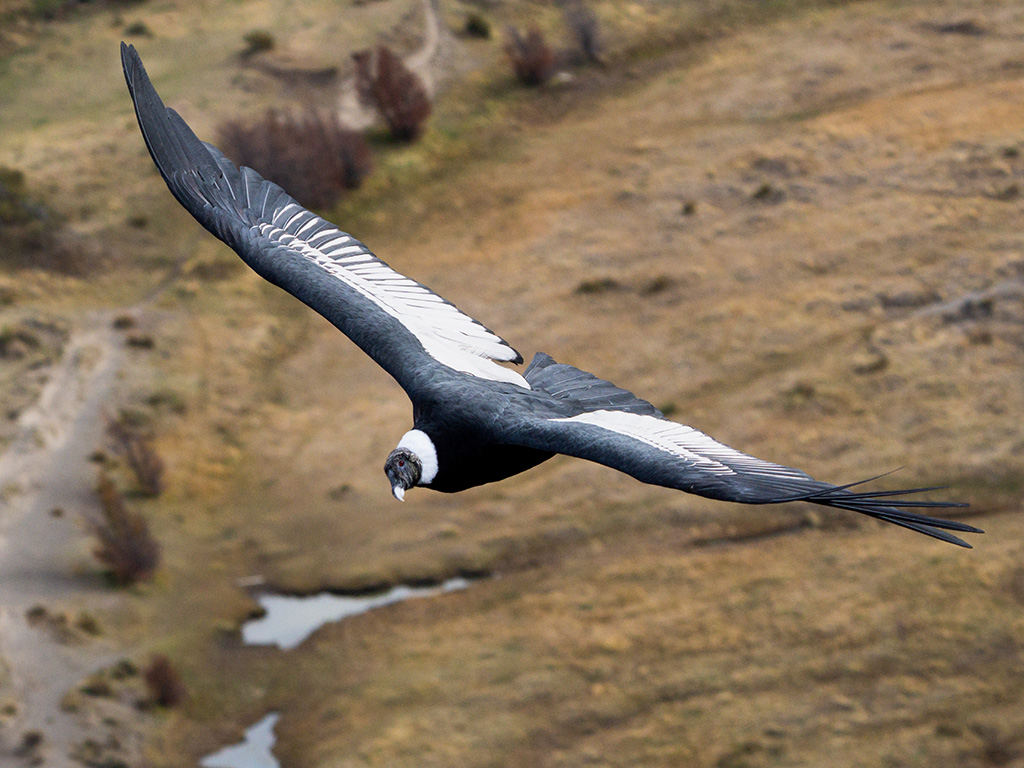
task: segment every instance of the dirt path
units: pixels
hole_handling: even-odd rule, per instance
[[[89,726],[61,708],[62,697],[91,671],[109,661],[114,650],[102,640],[85,640],[51,621],[30,620],[26,612],[41,605],[50,617],[67,616],[70,621],[117,599],[99,580],[83,574],[83,531],[78,512],[94,505],[95,470],[87,458],[102,440],[104,411],[123,359],[122,343],[111,326],[111,312],[102,312],[89,316],[71,337],[36,405],[21,414],[18,437],[0,458],[0,487],[6,488],[0,515],[0,647],[10,675],[6,683],[16,703],[16,714],[4,726],[0,754],[5,764],[71,766],[69,751],[89,736]],[[21,750],[26,733],[39,732],[44,738],[38,750]]]
[[[443,44],[446,38],[442,25],[441,18],[440,0],[422,0],[425,25],[423,41],[419,49],[404,60],[405,64],[422,79],[428,92],[432,97],[436,94],[440,79],[440,74],[436,65],[444,50]],[[338,106],[339,115],[342,121],[354,129],[361,130],[367,128],[376,121],[376,114],[361,104],[356,91],[354,78],[350,78],[341,85]]]
[[[7,666],[0,684],[0,704],[13,704],[13,710],[0,725],[0,762],[4,765],[68,768],[82,764],[71,756],[76,748],[96,736],[96,725],[85,715],[61,706],[67,694],[93,672],[121,656],[111,642],[73,630],[75,620],[116,603],[119,597],[95,577],[80,513],[95,506],[95,468],[87,458],[103,441],[105,409],[109,409],[118,374],[124,362],[123,341],[111,325],[115,313],[107,310],[84,317],[71,336],[36,404],[20,415],[17,437],[0,457],[0,657]],[[425,26],[422,46],[405,61],[423,80],[433,95],[439,80],[436,64],[442,52],[443,31],[438,0],[423,0]],[[343,85],[339,108],[346,122],[358,128],[372,124],[376,116],[359,104],[351,79]],[[138,312],[153,301],[153,295],[132,311]],[[37,746],[29,746],[38,733],[42,738]]]

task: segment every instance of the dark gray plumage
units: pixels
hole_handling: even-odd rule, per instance
[[[515,475],[559,453],[599,462],[646,482],[722,500],[759,504],[801,501],[858,512],[961,546],[970,546],[949,531],[981,533],[969,525],[908,512],[907,508],[960,507],[964,504],[907,500],[904,496],[926,490],[859,492],[817,481],[802,471],[745,455],[694,429],[668,420],[653,405],[606,381],[538,353],[522,376],[500,362],[522,363],[522,358],[507,342],[422,285],[390,269],[362,243],[302,207],[283,190],[248,168],[238,169],[214,147],[199,140],[175,111],[164,107],[133,48],[122,44],[122,63],[142,133],[154,161],[174,196],[202,225],[233,248],[258,274],[297,297],[341,330],[400,383],[414,404],[414,425],[387,459],[385,470],[397,498],[416,485],[450,493]]]

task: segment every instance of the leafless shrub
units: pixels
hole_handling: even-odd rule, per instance
[[[393,138],[399,141],[410,142],[419,138],[423,131],[425,121],[432,110],[423,80],[403,64],[399,56],[383,45],[379,45],[375,51],[366,50],[354,53],[356,89],[360,100],[364,105],[375,109],[385,122]]]
[[[543,85],[553,74],[556,62],[556,56],[545,40],[542,31],[537,27],[533,27],[524,35],[515,27],[509,26],[506,30],[505,50],[511,62],[517,78],[525,85],[534,86]]]
[[[576,42],[579,51],[587,61],[600,64],[604,63],[603,55],[604,47],[597,18],[592,9],[584,4],[582,0],[566,0],[563,9],[563,16],[565,23]]]
[[[107,567],[114,582],[123,586],[152,578],[160,559],[160,547],[152,536],[145,520],[140,513],[127,508],[124,498],[106,472],[101,472],[97,488],[101,509],[100,517],[89,520],[90,528],[98,540],[93,555]]]
[[[252,123],[233,120],[222,125],[219,130],[220,143],[224,150],[238,165],[250,167],[285,189],[301,203],[312,208],[329,208],[348,190],[358,188],[372,167],[370,152],[362,134],[344,125],[336,115],[323,113],[309,107],[302,115],[290,115],[269,109],[262,118]]]
[[[149,665],[144,671],[143,678],[149,693],[151,701],[160,707],[172,707],[182,702],[186,695],[186,689],[180,676],[166,655],[158,654],[153,656]]]
[[[124,415],[116,419],[108,419],[107,431],[112,441],[115,452],[123,458],[134,475],[139,491],[145,496],[158,496],[164,489],[163,475],[164,471],[164,464],[152,445],[151,440],[140,432]]]

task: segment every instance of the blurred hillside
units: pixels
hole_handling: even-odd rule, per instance
[[[0,368],[8,451],[78,330],[128,316],[112,338],[121,360],[103,406],[142,425],[167,468],[163,494],[128,499],[149,521],[164,557],[155,581],[122,591],[104,585],[77,516],[95,500],[82,484],[56,518],[70,562],[48,567],[42,600],[53,615],[87,605],[101,632],[59,645],[62,653],[98,653],[142,665],[154,652],[168,655],[190,692],[177,708],[139,712],[118,680],[100,697],[69,680],[73,741],[95,740],[100,754],[133,765],[183,766],[229,742],[269,711],[279,711],[277,755],[285,766],[991,766],[1024,765],[1022,492],[1024,387],[1024,8],[1014,2],[592,2],[605,46],[602,66],[574,61],[541,89],[517,84],[502,48],[504,26],[538,26],[556,50],[572,44],[555,2],[443,2],[433,112],[421,142],[401,146],[370,130],[375,170],[326,215],[400,271],[428,285],[531,356],[538,350],[609,379],[731,446],[841,484],[902,468],[878,487],[947,485],[936,497],[972,503],[963,516],[987,531],[969,552],[838,512],[718,504],[641,484],[604,468],[560,457],[507,482],[448,497],[419,489],[395,504],[380,467],[412,419],[401,389],[328,323],[251,273],[179,208],[151,166],[119,71],[118,41],[134,42],[162,96],[208,141],[224,122],[311,103],[333,110],[355,52],[382,40],[406,57],[419,49],[427,24],[425,5],[412,0],[146,3],[75,4],[49,19],[33,4],[1,5],[0,166],[18,171],[67,260],[26,267],[24,254],[0,258]],[[456,574],[492,576],[461,592],[390,607],[322,630],[294,651],[241,647],[236,628],[256,607],[239,579],[294,593],[440,581]],[[11,481],[0,490],[5,556],[34,544],[14,511],[37,490]],[[12,754],[29,727],[9,641],[2,748]],[[22,621],[27,605],[0,589],[7,624]],[[494,32],[490,40],[464,34],[469,14],[482,14]],[[273,49],[243,56],[254,29],[272,32]],[[56,762],[55,737],[44,731],[40,756]]]

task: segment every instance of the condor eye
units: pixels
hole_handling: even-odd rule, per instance
[[[404,467],[405,465],[405,461],[400,459],[398,462],[398,466],[400,467]]]

